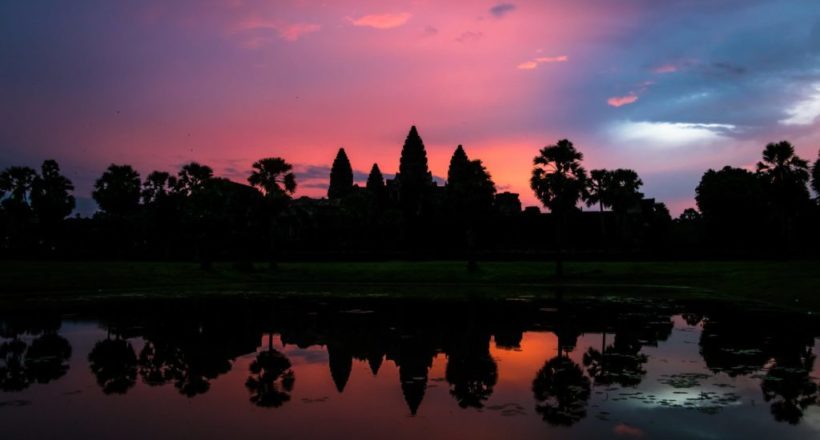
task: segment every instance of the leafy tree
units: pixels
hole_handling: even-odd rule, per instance
[[[552,145],[542,148],[533,161],[534,167],[530,181],[530,185],[536,196],[553,214],[557,218],[556,225],[556,230],[558,245],[558,254],[556,268],[556,273],[559,277],[563,275],[563,234],[567,216],[572,211],[577,209],[576,205],[584,193],[586,186],[586,173],[581,164],[584,155],[575,149],[570,141],[563,139]]]
[[[812,168],[811,184],[814,191],[817,196],[818,203],[820,203],[820,150],[818,153],[818,158],[815,162]]]
[[[2,204],[10,213],[19,212],[29,212],[30,208],[30,199],[32,186],[37,175],[35,170],[28,167],[12,166],[0,173],[0,189],[4,194],[8,193],[8,196],[2,200]]]
[[[24,251],[32,246],[30,230],[32,213],[30,202],[32,185],[36,177],[36,172],[28,167],[12,166],[0,173],[0,191],[5,197],[0,199],[0,205],[3,209],[0,216],[0,245],[4,244],[18,251]]]
[[[94,190],[91,195],[104,213],[119,217],[124,217],[136,211],[139,204],[141,189],[140,174],[129,165],[121,165],[111,164],[95,183]]]
[[[272,157],[259,160],[252,165],[253,171],[247,180],[251,185],[258,188],[263,192],[267,204],[270,227],[270,268],[276,267],[276,242],[275,238],[277,222],[276,218],[286,205],[295,191],[297,185],[292,171],[293,167],[282,158]]]
[[[416,127],[412,126],[407,136],[401,152],[399,172],[396,178],[399,185],[399,203],[405,215],[412,218],[420,215],[424,209],[432,184],[432,175],[429,170],[425,147],[422,140],[417,131]]]
[[[339,199],[349,194],[353,187],[353,171],[351,165],[344,148],[340,148],[333,162],[330,175],[328,194],[328,199]]]
[[[717,171],[709,169],[703,176],[696,189],[696,201],[698,208],[702,215],[710,241],[735,246],[744,246],[751,242],[747,238],[761,227],[762,215],[766,209],[762,182],[755,174],[743,169],[726,166],[722,169]]]
[[[681,214],[678,218],[678,221],[683,222],[699,222],[702,218],[701,214],[696,209],[692,208],[686,208]]]

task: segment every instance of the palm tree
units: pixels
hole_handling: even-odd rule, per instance
[[[290,395],[293,389],[295,378],[290,362],[285,355],[273,348],[272,339],[272,334],[268,334],[268,349],[259,352],[249,368],[251,374],[246,381],[245,386],[251,394],[250,401],[255,405],[261,407],[279,407],[290,400]]]
[[[252,165],[253,171],[249,177],[248,182],[262,191],[268,204],[270,220],[270,268],[276,268],[275,249],[276,217],[296,190],[295,176],[292,171],[293,167],[282,158],[272,157],[259,160]]]
[[[530,185],[538,199],[557,217],[556,230],[558,249],[556,265],[556,275],[560,278],[563,274],[563,231],[567,215],[573,210],[577,209],[576,205],[581,198],[585,191],[587,177],[584,168],[580,165],[584,155],[575,149],[573,145],[569,140],[563,139],[552,145],[542,148],[533,161],[534,167],[530,181]]]
[[[604,208],[611,206],[611,201],[609,196],[610,178],[611,176],[609,171],[604,169],[591,170],[586,189],[585,201],[588,208],[598,203],[600,214],[600,219],[601,237],[604,238],[606,234],[605,227],[604,212]]]
[[[102,210],[108,214],[118,217],[123,217],[136,210],[139,204],[141,189],[140,174],[129,165],[120,165],[112,164],[107,169],[95,183],[92,196]]]
[[[757,173],[763,180],[771,192],[771,200],[781,227],[781,232],[787,247],[791,241],[791,227],[793,218],[809,198],[807,186],[809,179],[809,162],[796,155],[793,145],[786,141],[775,143],[768,143],[763,152],[763,160],[757,163]]]

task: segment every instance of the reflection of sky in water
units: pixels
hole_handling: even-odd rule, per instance
[[[548,426],[534,410],[533,379],[546,361],[557,356],[557,338],[553,332],[525,332],[518,349],[503,349],[490,342],[490,355],[497,365],[497,380],[482,409],[461,409],[452,395],[448,375],[448,354],[440,350],[433,354],[423,398],[416,417],[410,417],[402,388],[399,360],[388,357],[380,362],[376,375],[366,359],[353,359],[341,393],[330,372],[327,347],[324,343],[302,348],[284,343],[278,334],[272,338],[273,347],[288,357],[296,380],[287,402],[278,408],[259,408],[250,404],[245,382],[256,353],[243,354],[231,360],[231,370],[211,380],[209,391],[191,398],[182,395],[170,384],[150,387],[140,380],[124,395],[103,395],[86,360],[96,342],[106,338],[106,331],[92,321],[65,321],[59,333],[72,343],[71,367],[65,376],[47,384],[35,384],[20,392],[0,393],[0,423],[3,438],[81,437],[160,438],[194,437],[207,438],[236,437],[351,438],[528,438],[570,434],[575,438],[811,438],[820,434],[820,406],[809,406],[797,426],[775,421],[761,391],[762,370],[752,374],[733,376],[708,370],[701,356],[699,341],[702,324],[692,328],[679,317],[673,317],[674,327],[667,339],[641,349],[648,357],[643,367],[646,372],[637,386],[602,385],[593,383],[585,417],[569,428]],[[601,333],[580,334],[569,357],[583,368],[583,355],[589,348],[601,349]],[[141,337],[127,338],[138,355],[147,342]],[[259,338],[259,351],[267,349],[268,335]],[[820,367],[815,362],[813,373],[816,381]],[[820,350],[820,340],[815,339],[814,354]],[[607,334],[607,344],[612,344],[615,336]],[[22,338],[30,343],[35,337],[27,334]]]

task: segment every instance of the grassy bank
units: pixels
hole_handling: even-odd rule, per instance
[[[820,312],[820,261],[761,262],[569,262],[566,267],[566,276],[560,283],[553,276],[553,264],[548,262],[502,262],[482,263],[478,272],[468,273],[463,262],[284,263],[275,271],[269,271],[261,263],[254,272],[235,271],[228,264],[216,266],[213,271],[206,272],[191,263],[107,262],[46,262],[2,261],[0,267],[0,303],[7,305],[32,300],[57,300],[139,296],[192,296],[210,294],[258,293],[356,295],[360,294],[403,295],[437,298],[478,294],[494,296],[553,295],[560,290],[568,295],[606,295],[632,297],[659,296],[678,299],[703,298],[754,301],[795,309]]]

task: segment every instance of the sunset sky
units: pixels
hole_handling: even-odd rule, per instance
[[[425,142],[433,175],[446,177],[447,163],[457,144],[462,144],[470,157],[483,159],[500,190],[519,192],[525,205],[537,204],[528,185],[532,159],[539,148],[567,137],[584,153],[586,169],[625,167],[636,169],[645,182],[644,193],[667,203],[674,215],[694,203],[694,189],[705,169],[727,165],[753,167],[766,143],[788,138],[805,159],[816,159],[820,141],[820,3],[810,0],[608,0],[472,1],[104,0],[2,1],[0,17],[0,165],[38,165],[43,159],[56,158],[76,185],[80,211],[93,211],[89,196],[93,182],[109,163],[131,163],[144,175],[155,169],[172,171],[192,159],[212,166],[218,175],[244,182],[254,159],[280,155],[297,167],[298,195],[324,195],[330,164],[339,146],[345,147],[360,182],[375,161],[386,174],[397,171],[401,145],[411,124],[415,124]]]

